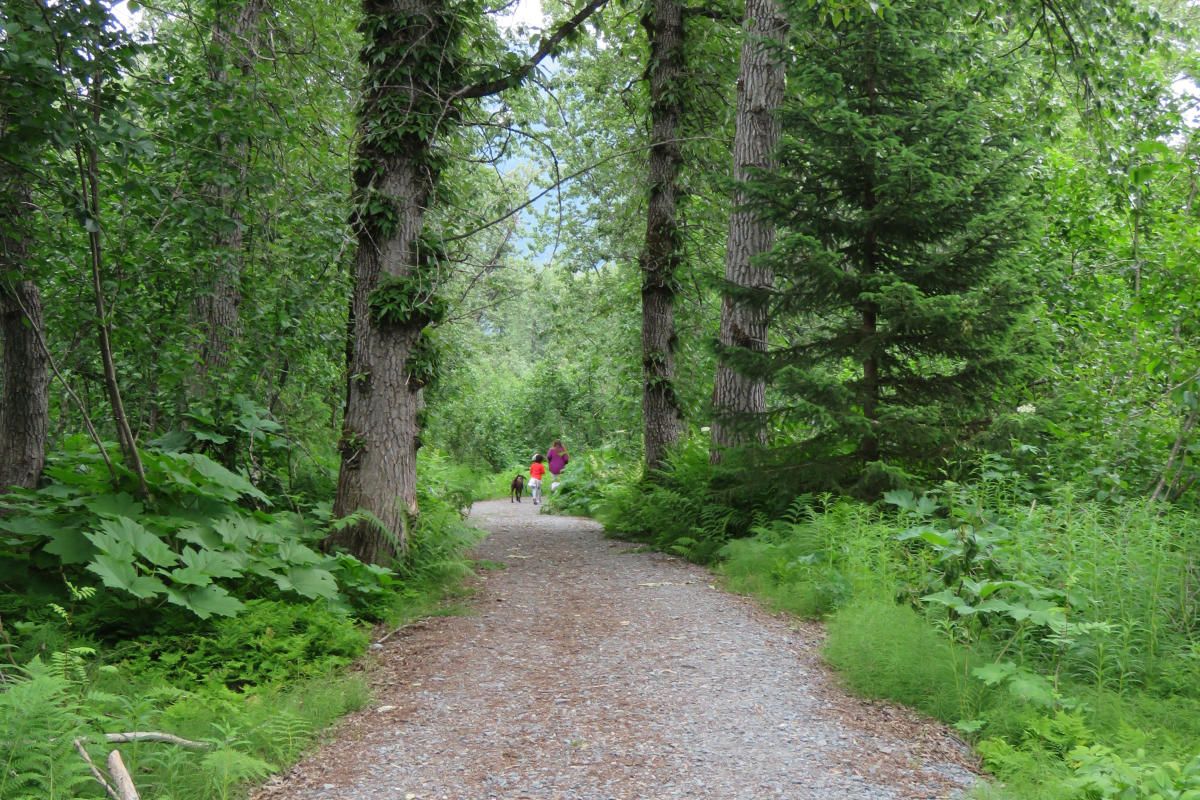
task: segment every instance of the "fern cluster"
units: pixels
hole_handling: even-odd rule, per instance
[[[10,670],[6,675],[7,684],[0,694],[0,797],[16,800],[66,800],[88,795],[93,779],[85,763],[75,750],[76,739],[87,744],[89,750],[95,750],[96,733],[88,723],[83,704],[71,679],[61,671],[35,657],[22,668]]]

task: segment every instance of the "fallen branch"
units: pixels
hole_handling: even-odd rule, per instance
[[[151,741],[172,744],[187,748],[198,749],[204,749],[212,746],[211,743],[188,740],[168,733],[149,731],[136,731],[120,733],[105,733],[105,740],[111,743],[126,743],[144,741]]]
[[[95,765],[83,745],[83,741],[78,738],[74,740],[74,747],[84,760],[95,778],[103,787],[108,795],[115,800],[124,800],[117,792],[108,782],[100,771]]]
[[[107,761],[109,771],[120,792],[121,800],[140,800],[140,796],[118,750],[114,749],[109,754]]]

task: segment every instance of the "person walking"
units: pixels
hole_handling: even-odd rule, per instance
[[[546,470],[542,454],[535,454],[531,464],[529,486],[533,504],[539,504],[542,496],[541,488],[542,484],[542,480]]]
[[[561,473],[569,461],[569,456],[560,439],[555,439],[553,445],[548,452],[547,456],[548,466],[551,476],[551,491],[558,485]]]

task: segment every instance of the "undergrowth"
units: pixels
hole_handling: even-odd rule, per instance
[[[369,700],[364,682],[345,668],[365,654],[372,622],[394,625],[441,610],[472,568],[463,552],[481,536],[464,518],[480,482],[477,475],[452,466],[435,453],[423,453],[419,468],[420,513],[403,557],[389,568],[365,564],[345,553],[324,553],[320,542],[333,524],[327,500],[280,512],[245,477],[195,453],[145,451],[153,501],[135,498],[126,486],[112,487],[94,451],[84,445],[55,455],[45,487],[4,497],[0,562],[6,566],[0,608],[0,798],[99,798],[105,795],[77,748],[102,766],[110,749],[119,749],[143,796],[184,800],[241,797],[246,787],[295,761],[323,727]],[[186,740],[110,742],[105,735],[149,730]]]
[[[1119,800],[1200,799],[1200,573],[1194,556],[1200,549],[1200,526],[1185,512],[1080,499],[1064,483],[1053,497],[1029,495],[1028,482],[1001,457],[989,456],[970,484],[947,482],[920,497],[907,490],[889,492],[880,506],[810,494],[754,507],[741,493],[754,494],[754,474],[738,475],[736,464],[710,472],[703,453],[685,449],[655,481],[628,479],[608,489],[593,508],[608,530],[714,566],[732,589],[757,596],[769,607],[828,622],[826,657],[852,691],[868,696],[897,700],[959,727],[997,779],[977,790],[985,797]]]

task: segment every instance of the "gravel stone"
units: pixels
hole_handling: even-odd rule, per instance
[[[897,706],[848,696],[819,660],[822,627],[766,613],[749,600],[723,591],[704,568],[604,537],[598,523],[582,518],[542,515],[530,504],[490,501],[474,505],[471,521],[490,532],[475,554],[508,567],[480,573],[473,615],[427,618],[383,639],[364,665],[376,701],[338,724],[329,740],[285,775],[277,776],[253,795],[256,800],[671,800],[682,798],[721,800],[883,800],[959,798],[980,779],[969,750],[948,729]]]

